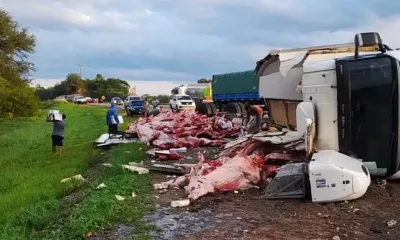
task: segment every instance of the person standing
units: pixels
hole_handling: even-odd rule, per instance
[[[118,133],[118,127],[119,121],[117,112],[116,105],[112,103],[110,108],[108,110],[106,116],[106,122],[108,126],[109,134],[114,134],[114,135]]]
[[[64,131],[65,127],[65,123],[66,115],[64,114],[62,114],[62,120],[53,120],[53,129],[51,137],[52,139],[52,152],[54,153],[58,152],[61,155],[63,152]]]

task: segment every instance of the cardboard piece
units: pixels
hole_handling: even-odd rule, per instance
[[[124,123],[123,118],[122,116],[118,116],[119,124],[123,124]]]
[[[62,114],[58,111],[60,110],[49,110],[48,114],[46,118],[47,121],[62,121]]]

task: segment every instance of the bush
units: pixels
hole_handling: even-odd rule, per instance
[[[0,78],[0,89],[2,89],[0,92],[0,117],[6,117],[10,118],[16,116],[26,117],[30,117],[34,115],[38,108],[38,98],[34,93],[34,89],[25,84],[22,83],[19,85],[10,86],[12,85],[4,79]]]

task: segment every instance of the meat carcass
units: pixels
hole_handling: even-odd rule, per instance
[[[199,162],[195,165],[180,165],[178,166],[190,167],[191,169],[189,174],[167,182],[159,184],[155,184],[154,188],[159,189],[173,187],[181,187],[187,185],[186,190],[189,196],[189,198],[194,200],[209,193],[213,193],[219,191],[229,191],[249,188],[260,181],[260,174],[264,161],[263,157],[258,154],[247,156],[240,154],[232,158],[225,157],[221,157],[216,160],[205,160],[203,155],[199,153]]]
[[[191,178],[186,190],[189,195],[189,198],[194,200],[209,193],[213,193],[219,191],[228,191],[248,189],[260,181],[260,172],[261,172],[264,160],[258,153],[252,157],[248,156],[238,155],[231,159],[221,166],[216,168],[214,171],[202,176],[195,176]]]

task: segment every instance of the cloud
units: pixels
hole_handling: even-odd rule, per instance
[[[76,64],[84,64],[83,77],[94,77],[98,72],[107,77],[114,77],[154,83],[152,81],[169,82],[193,82],[202,77],[209,78],[214,74],[252,69],[256,61],[266,55],[270,49],[291,48],[350,42],[356,33],[366,31],[379,31],[384,41],[394,47],[400,47],[396,40],[400,38],[400,2],[391,1],[389,7],[377,0],[353,0],[351,4],[344,0],[278,0],[125,0],[37,0],[33,1],[17,0],[0,0],[0,6],[11,13],[23,26],[27,26],[36,36],[38,41],[36,53],[31,57],[38,69],[34,77],[47,80],[64,78],[69,73],[78,71]]]

